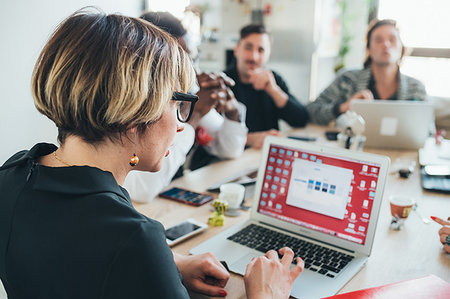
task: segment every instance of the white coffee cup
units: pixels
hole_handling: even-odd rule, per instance
[[[220,190],[219,199],[222,200],[226,201],[228,204],[228,210],[235,210],[239,208],[244,198],[245,191],[245,187],[243,185],[235,183],[228,183],[220,185]]]

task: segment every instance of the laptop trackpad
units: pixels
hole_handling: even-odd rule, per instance
[[[247,265],[249,264],[252,259],[252,258],[260,256],[262,254],[258,255],[255,251],[255,253],[250,253],[242,257],[235,262],[229,267],[231,271],[239,274],[244,275],[246,270]]]

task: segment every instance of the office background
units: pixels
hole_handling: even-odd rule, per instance
[[[107,13],[117,12],[138,17],[144,9],[151,8],[153,1],[135,0],[75,0],[67,1],[49,0],[33,1],[29,0],[19,1],[1,1],[0,8],[0,38],[2,46],[0,48],[0,89],[2,93],[0,97],[0,134],[1,138],[0,157],[1,164],[14,153],[20,150],[29,148],[36,143],[43,141],[56,143],[57,131],[52,122],[37,112],[34,106],[30,88],[31,76],[36,59],[52,31],[67,16],[82,7],[92,5],[100,8]],[[272,59],[269,66],[282,73],[293,93],[304,103],[310,99],[310,77],[314,76],[316,84],[314,90],[321,88],[333,79],[333,72],[329,52],[318,53],[318,41],[317,30],[321,29],[317,14],[321,11],[329,14],[331,19],[334,0],[321,1],[309,0],[296,1],[288,0],[277,0],[271,15],[266,17],[267,25],[276,35],[274,43]],[[244,1],[244,5],[238,1],[208,1],[196,0],[191,2],[200,6],[208,2],[208,14],[205,14],[204,25],[209,28],[221,27],[219,43],[207,43],[201,46],[203,58],[199,65],[205,70],[220,70],[224,68],[226,50],[232,49],[240,27],[251,22],[251,10],[258,6],[260,1]],[[364,53],[363,37],[367,20],[367,13],[362,13],[357,21],[360,22],[360,38],[355,38],[353,61],[349,65],[360,66]],[[315,67],[312,66],[313,55],[317,61]],[[354,10],[361,10],[361,5],[355,5]],[[166,1],[175,4],[182,1]],[[318,73],[319,68],[328,71]],[[279,47],[286,46],[286,42],[290,42],[288,47]],[[351,0],[356,3],[361,1]]]
[[[56,143],[57,130],[52,122],[37,112],[33,104],[30,87],[31,76],[36,59],[49,36],[59,22],[76,10],[89,5],[97,6],[107,13],[117,12],[138,17],[153,1],[135,0],[72,0],[68,1],[52,0],[34,1],[30,0],[14,1],[0,0],[0,88],[2,92],[0,96],[0,164],[18,150],[30,148],[33,144],[43,141]],[[336,0],[277,0],[272,2],[271,12],[266,16],[267,25],[276,36],[273,48],[273,58],[269,65],[283,74],[295,95],[304,103],[311,99],[333,79],[333,67],[336,61],[336,46],[327,42],[327,38],[333,39],[333,32],[327,31],[326,25],[336,17]],[[252,17],[251,10],[263,2],[258,0],[246,1],[227,0],[217,1],[195,0],[190,2],[200,6],[208,3],[209,13],[205,14],[204,25],[209,28],[220,27],[218,41],[213,43],[214,37],[200,46],[203,55],[200,65],[204,70],[213,70],[222,69],[226,58],[226,50],[231,50],[236,40],[238,28],[250,22]],[[368,7],[374,1],[347,0],[350,4],[350,14],[354,15],[351,26],[354,30],[350,52],[346,61],[346,67],[360,67],[364,56],[364,38],[368,15]],[[286,57],[286,50],[297,48],[301,49],[300,53],[288,52]],[[0,299],[6,297],[0,286]],[[450,42],[450,35],[441,35],[446,39]],[[444,56],[448,54],[448,48],[443,50]],[[248,3],[246,9],[241,2]],[[435,4],[445,2],[436,0]],[[447,104],[443,109],[449,109]],[[166,1],[175,3],[180,1]],[[289,46],[283,48],[278,45]],[[424,25],[423,20],[419,24]]]
[[[436,111],[443,125],[450,128],[450,88],[445,80],[450,74],[450,21],[443,17],[444,9],[437,11],[436,7],[450,7],[449,3],[444,0],[434,0],[432,7],[422,0],[413,0],[415,7],[411,8],[408,16],[400,14],[409,2],[405,0],[390,1],[382,0],[275,0],[268,1],[254,0],[218,0],[214,1],[198,0],[175,0],[167,1],[145,0],[79,0],[63,1],[51,0],[33,1],[29,0],[17,1],[1,0],[0,5],[0,85],[2,92],[0,99],[0,135],[1,139],[0,156],[1,163],[18,150],[30,148],[35,143],[41,141],[56,143],[56,129],[50,121],[38,113],[34,107],[30,89],[31,74],[38,55],[49,36],[59,22],[76,10],[89,5],[97,6],[107,13],[117,12],[137,17],[146,9],[154,9],[182,7],[189,3],[203,10],[201,35],[203,40],[199,47],[201,54],[200,67],[207,71],[221,70],[238,37],[238,28],[261,16],[274,37],[272,56],[268,66],[282,74],[296,97],[304,103],[314,99],[320,91],[332,81],[335,75],[334,68],[339,61],[339,43],[346,27],[350,32],[349,50],[344,60],[346,68],[360,67],[364,58],[364,36],[371,8],[378,4],[381,17],[397,18],[405,24],[401,29],[406,43],[418,48],[413,50],[420,56],[407,57],[408,62],[421,64],[422,68],[404,62],[402,70],[424,82],[430,94],[448,98],[438,101]]]
[[[56,143],[57,130],[54,124],[35,110],[31,93],[31,76],[34,65],[40,52],[50,35],[61,21],[75,11],[85,6],[92,5],[98,6],[107,13],[118,12],[126,15],[139,16],[142,10],[142,0],[96,0],[92,1],[82,0],[61,1],[53,0],[31,1],[33,0],[17,1],[1,0],[0,9],[0,88],[1,92],[0,101],[0,135],[1,139],[0,156],[0,165],[14,153],[22,149],[27,149],[36,143],[43,141]]]

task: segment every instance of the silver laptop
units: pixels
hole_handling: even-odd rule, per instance
[[[389,157],[324,146],[281,137],[267,137],[263,146],[261,163],[258,173],[250,219],[233,227],[195,247],[190,252],[194,254],[213,252],[218,259],[226,261],[231,271],[243,275],[247,265],[253,257],[263,255],[268,249],[278,249],[286,245],[292,248],[296,254],[305,260],[305,269],[295,281],[291,295],[298,298],[316,298],[330,296],[336,293],[358,272],[368,259],[372,246],[389,164]]]
[[[409,101],[359,100],[355,100],[351,102],[350,109],[363,117],[366,122],[366,128],[364,134],[367,139],[363,146],[381,148],[408,149],[417,149],[422,147],[430,132],[430,127],[433,121],[433,105],[427,102]]]

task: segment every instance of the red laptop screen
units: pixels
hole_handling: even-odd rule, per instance
[[[363,245],[365,241],[379,174],[380,165],[357,160],[339,157],[322,153],[316,153],[272,145],[269,151],[259,203],[257,212],[288,222]]]

